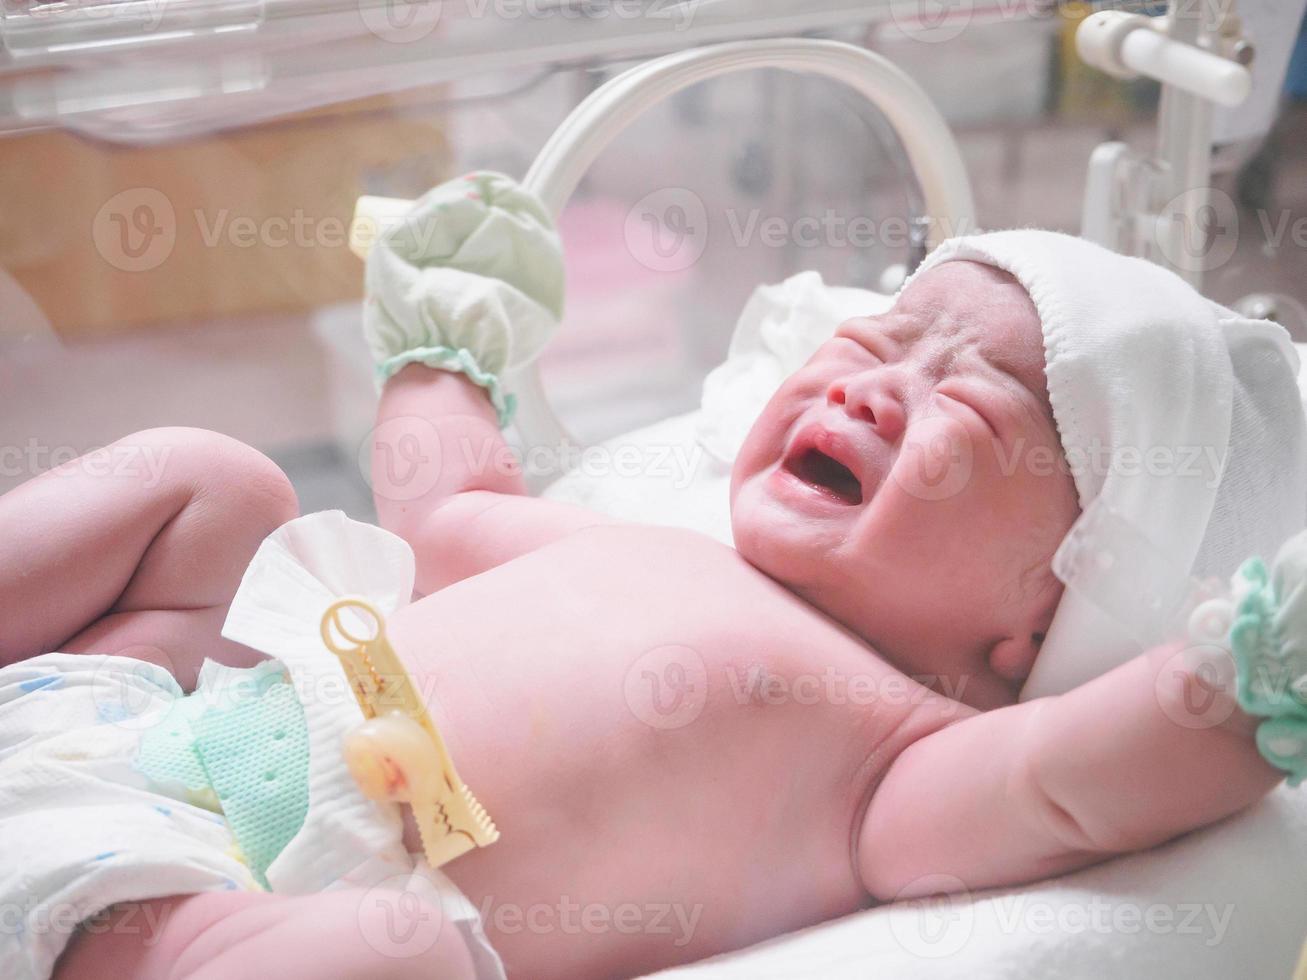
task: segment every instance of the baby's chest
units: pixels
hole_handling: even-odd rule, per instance
[[[832,724],[857,723],[870,736],[893,729],[927,693],[884,661],[862,641],[753,568],[732,550],[695,534],[653,528],[593,528],[439,594],[442,608],[431,620],[462,633],[461,648],[475,651],[481,680],[557,711],[604,716],[614,701],[643,724],[667,728],[705,715],[723,728],[746,730],[765,721],[805,727],[821,718]]]
[[[811,606],[749,565],[733,550],[691,532],[637,526],[593,527],[493,570],[457,587],[464,610],[481,609],[483,622],[572,649],[585,659],[602,651],[628,650],[653,644],[684,644],[713,657],[756,657],[788,652],[818,656],[833,647],[857,647],[859,654],[870,655],[869,649],[841,630]]]
[[[622,530],[577,536],[420,601],[423,623],[411,616],[396,620],[397,639],[409,650],[440,629],[457,666],[432,673],[433,685],[467,779],[481,779],[504,811],[561,814],[551,833],[620,840],[625,854],[651,855],[649,874],[663,883],[672,865],[693,884],[706,866],[756,870],[759,880],[744,885],[743,893],[778,888],[791,895],[847,889],[850,821],[880,769],[892,759],[895,735],[913,708],[914,686],[853,637],[718,545],[685,534]],[[687,815],[696,831],[686,836]],[[760,865],[759,852],[775,856]]]

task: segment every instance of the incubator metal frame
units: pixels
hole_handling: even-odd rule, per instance
[[[922,189],[925,207],[920,231],[922,252],[948,237],[976,230],[974,203],[963,159],[946,122],[921,88],[904,72],[877,54],[840,42],[798,39],[738,42],[688,50],[636,66],[597,89],[569,115],[538,154],[523,183],[538,194],[552,214],[558,216],[591,163],[626,126],[654,104],[699,81],[733,72],[766,67],[816,74],[842,82],[881,109],[898,135]],[[533,363],[508,381],[518,398],[517,430],[525,444],[554,446],[577,443],[554,413]],[[364,197],[359,203],[354,226],[367,225],[371,241],[388,215],[400,214],[408,202]]]
[[[931,247],[951,235],[975,230],[974,203],[964,161],[946,122],[920,87],[900,69],[878,54],[838,42],[796,39],[737,42],[681,52],[637,66],[605,84],[573,111],[541,150],[524,181],[556,216],[562,209],[591,163],[616,135],[650,106],[697,82],[732,72],[767,67],[818,74],[846,84],[883,111],[901,141],[923,192],[926,244]],[[518,431],[527,445],[558,445],[574,441],[550,407],[534,364],[509,382],[519,397]]]
[[[488,72],[574,67],[656,56],[684,48],[751,37],[791,36],[886,20],[900,0],[646,0],[637,16],[604,15],[598,0],[510,0],[519,6],[528,1],[538,16],[498,17],[475,13],[493,8],[486,0],[0,0],[0,134],[52,127],[67,128],[113,142],[148,143],[182,138],[226,126],[242,125],[333,102],[431,85]]]

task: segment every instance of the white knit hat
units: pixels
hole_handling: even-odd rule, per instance
[[[1040,230],[1014,230],[950,239],[931,252],[913,277],[949,260],[973,260],[1008,271],[1027,289],[1042,323],[1049,395],[1065,455],[1074,475],[1082,516],[1065,540],[1053,567],[1068,584],[1021,698],[1060,693],[1110,669],[1167,637],[1165,630],[1192,577],[1229,576],[1240,561],[1254,553],[1270,557],[1284,539],[1307,525],[1307,428],[1296,380],[1298,357],[1284,328],[1268,321],[1250,320],[1206,299],[1176,275],[1146,260],[1123,256],[1079,238]]]

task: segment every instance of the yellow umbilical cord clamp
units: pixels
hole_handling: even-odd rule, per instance
[[[426,859],[434,869],[478,846],[487,846],[498,839],[499,833],[489,816],[458,775],[444,743],[412,681],[387,638],[383,614],[365,599],[350,597],[333,602],[321,619],[321,636],[326,647],[339,658],[366,720],[345,737],[344,754],[346,764],[363,793],[371,799],[406,803],[412,808],[421,836]],[[361,636],[347,629],[346,614],[363,628]]]

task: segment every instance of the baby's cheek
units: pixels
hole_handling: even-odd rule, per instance
[[[1051,555],[1079,514],[1078,497],[1073,479],[1066,469],[1060,453],[1044,447],[1047,451],[1014,456],[998,468],[998,476],[993,482],[995,489],[990,505],[994,512],[1007,525],[1021,530],[1020,540],[1033,542],[1031,546],[1034,551]]]
[[[980,474],[977,467],[978,455],[975,437],[961,421],[948,416],[937,414],[918,418],[909,426],[890,472],[890,478],[898,489],[913,499],[924,502],[940,502],[954,499],[970,490]]]
[[[751,427],[736,458],[734,473],[736,479],[749,477],[782,457],[789,429],[802,413],[804,405],[802,400],[790,394],[783,386],[768,402]]]

